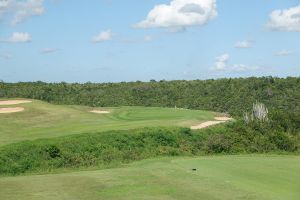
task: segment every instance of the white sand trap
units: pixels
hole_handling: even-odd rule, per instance
[[[191,129],[194,130],[198,129],[202,129],[215,125],[226,122],[224,121],[209,121],[205,122],[195,126],[191,126]]]
[[[9,113],[13,113],[20,112],[24,111],[24,108],[22,107],[16,107],[14,108],[0,108],[0,114]]]
[[[214,119],[218,121],[229,121],[233,119],[234,118],[224,117],[215,117]]]
[[[225,123],[226,122],[234,119],[227,117],[215,117],[214,119],[217,121],[209,121],[202,123],[198,125],[192,126],[191,127],[192,130],[201,129],[208,128],[208,127],[223,123]]]
[[[33,101],[25,100],[9,100],[5,101],[0,101],[0,105],[14,105],[26,103],[30,103]]]
[[[97,110],[93,110],[89,112],[100,114],[106,114],[111,113],[109,111]]]

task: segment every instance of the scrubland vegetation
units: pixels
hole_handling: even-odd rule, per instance
[[[289,134],[283,131],[282,128],[273,126],[272,123],[265,124],[255,123],[245,126],[243,121],[229,123],[225,126],[218,126],[208,129],[193,131],[187,128],[147,128],[134,130],[120,131],[112,131],[103,133],[85,134],[63,137],[52,139],[22,142],[5,146],[0,149],[0,175],[13,175],[31,172],[49,172],[57,169],[94,167],[103,168],[115,166],[133,161],[138,160],[163,156],[186,156],[220,154],[269,153],[297,152],[299,145],[299,136],[295,134]]]

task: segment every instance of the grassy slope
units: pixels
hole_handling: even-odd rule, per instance
[[[213,117],[213,112],[190,110],[185,110],[166,108],[127,107],[111,108],[105,108],[113,112],[109,114],[97,114],[88,112],[92,108],[80,106],[73,106],[53,105],[39,101],[34,101],[33,103],[7,106],[0,106],[1,107],[12,107],[21,106],[26,108],[25,112],[6,114],[0,114],[0,145],[9,144],[9,143],[40,138],[46,138],[81,133],[88,133],[111,130],[116,130],[120,129],[124,130],[142,127],[161,126],[188,126],[212,119]]]
[[[224,156],[193,158],[167,158],[151,160],[146,160],[129,165],[123,168],[94,171],[87,171],[72,173],[17,177],[0,178],[0,199],[11,200],[23,199],[24,200],[36,200],[40,199],[51,200],[84,200],[105,199],[132,200],[137,199],[141,200],[146,199],[184,199],[191,200],[195,199],[216,200],[242,199],[277,200],[281,199],[290,200],[297,199],[300,195],[299,185],[300,185],[300,156],[267,156],[257,155],[255,156]],[[191,168],[197,168],[197,171],[192,171]]]

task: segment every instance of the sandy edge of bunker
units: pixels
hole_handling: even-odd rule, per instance
[[[33,101],[27,100],[3,100],[5,101],[0,101],[0,106],[3,105],[14,105],[27,103],[31,103]]]
[[[214,117],[215,121],[207,121],[197,125],[196,125],[189,127],[193,130],[208,128],[208,127],[223,123],[225,123],[225,122],[233,120],[233,118],[225,117],[215,117],[215,119]]]

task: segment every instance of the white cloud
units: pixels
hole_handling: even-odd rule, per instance
[[[230,55],[226,53],[224,54],[219,56],[215,58],[215,63],[213,67],[211,69],[214,71],[218,71],[235,72],[241,72],[254,71],[260,69],[260,66],[252,65],[254,66],[242,64],[237,64],[230,66],[228,64],[230,56]]]
[[[7,17],[10,19],[12,25],[15,25],[24,21],[28,19],[29,17],[34,16],[42,15],[45,11],[45,9],[43,5],[43,0],[28,0],[24,1],[12,0],[3,0],[1,1],[0,2],[0,19]]]
[[[44,54],[45,54],[57,52],[59,49],[53,48],[45,48],[39,51]]]
[[[219,56],[215,58],[215,64],[213,68],[215,70],[224,70],[226,68],[230,57],[229,54],[225,53],[225,54]]]
[[[247,40],[243,41],[240,41],[235,44],[235,47],[238,48],[250,48],[252,46],[252,42]]]
[[[285,50],[278,51],[280,52],[275,53],[276,56],[287,56],[291,54],[292,54],[292,52],[284,49]]]
[[[94,43],[107,41],[112,39],[112,32],[109,28],[108,30],[104,31],[93,37],[92,38],[92,42],[94,42]]]
[[[173,30],[183,30],[187,27],[199,25],[203,25],[217,16],[216,4],[216,0],[172,0],[168,5],[164,4],[156,5],[148,14],[146,19],[136,24],[135,27],[140,28],[165,28]]]
[[[31,40],[31,36],[27,33],[18,32],[14,32],[10,38],[9,41],[14,43],[18,43],[21,42],[19,43],[30,42]]]
[[[298,6],[287,9],[281,10],[277,10],[273,11],[270,15],[270,19],[268,23],[267,22],[267,27],[272,30],[279,31],[300,31],[300,5]]]
[[[13,32],[11,36],[8,39],[0,40],[0,42],[17,43],[22,43],[31,42],[32,39],[31,38],[30,34],[21,32]]]

